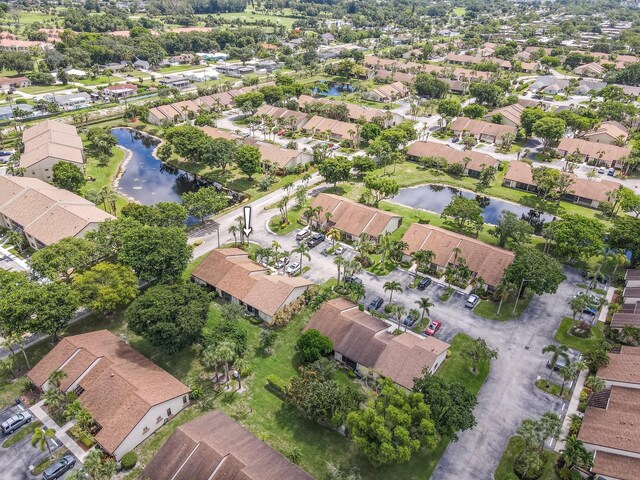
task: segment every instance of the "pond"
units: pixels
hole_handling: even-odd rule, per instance
[[[504,210],[510,211],[532,224],[538,230],[541,226],[541,222],[547,222],[553,220],[554,216],[533,210],[527,207],[498,199],[477,194],[469,191],[441,185],[428,184],[415,187],[400,189],[399,193],[391,200],[395,203],[414,208],[418,208],[440,214],[451,201],[454,196],[459,195],[469,199],[475,199],[483,209],[483,216],[486,224],[497,224],[500,214]]]
[[[313,89],[313,93],[322,96],[332,96],[332,97],[350,93],[354,91],[354,87],[350,84],[346,84],[333,82],[320,82],[318,83],[326,84],[328,88],[327,92],[321,91],[325,89],[319,89],[317,85]]]
[[[180,202],[180,198],[183,193],[196,190],[199,186],[199,182],[189,173],[166,165],[153,155],[153,151],[159,143],[158,139],[134,130],[122,128],[115,128],[110,131],[118,139],[118,144],[132,152],[132,156],[126,165],[124,173],[119,180],[117,191],[123,195],[143,205],[151,205],[161,202]]]

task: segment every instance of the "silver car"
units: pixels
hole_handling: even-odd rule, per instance
[[[480,299],[477,295],[473,294],[469,295],[465,304],[465,307],[469,308],[473,308],[479,303]]]
[[[298,262],[294,262],[287,267],[286,272],[289,275],[293,275],[297,273],[300,269],[300,263]]]
[[[9,434],[17,430],[32,421],[32,414],[27,410],[11,417],[5,421],[0,425],[0,428],[4,434]]]

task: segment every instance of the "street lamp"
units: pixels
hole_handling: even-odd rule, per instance
[[[525,282],[531,281],[531,279],[523,279],[521,282],[516,299],[516,300],[512,314],[516,315],[515,314],[520,296]]]

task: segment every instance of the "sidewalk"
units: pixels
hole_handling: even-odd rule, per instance
[[[30,409],[34,416],[39,420],[49,429],[55,430],[56,438],[82,463],[88,452],[86,452],[79,447],[76,443],[66,432],[73,426],[74,422],[69,422],[61,428],[54,422],[42,408],[44,401],[44,399],[33,406]]]
[[[14,254],[7,250],[7,249],[0,245],[0,254],[1,254],[19,266],[24,270],[28,272],[30,271],[30,269],[27,263],[23,260],[18,257]]]
[[[570,424],[570,415],[578,413],[578,409],[580,394],[582,391],[588,372],[587,370],[583,370],[576,381],[572,396],[569,402],[564,418],[561,434],[555,445],[554,450],[558,452],[565,448],[565,441],[568,435]]]
[[[608,286],[606,293],[605,298],[607,302],[602,308],[598,317],[598,321],[602,322],[606,322],[608,314],[609,306],[613,298],[615,292],[615,288],[612,286]]]

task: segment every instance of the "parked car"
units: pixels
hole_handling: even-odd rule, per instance
[[[569,362],[568,361],[568,360],[563,357],[558,357],[555,364],[553,365],[553,369],[554,371],[558,371],[563,367],[567,366]],[[551,363],[551,359],[549,359],[546,364],[547,368],[552,368]]]
[[[344,280],[345,283],[350,283],[363,284],[363,280],[358,277],[352,276],[348,276],[350,277],[345,277]]]
[[[539,94],[535,94],[531,97],[534,99],[541,100],[543,97]]]
[[[442,326],[442,322],[435,320],[431,320],[429,324],[426,328],[424,333],[429,336],[433,336],[441,327]]]
[[[4,434],[9,434],[17,430],[32,421],[32,416],[31,412],[27,410],[12,416],[1,424],[0,428]]]
[[[284,129],[282,129],[278,131],[277,134],[279,136],[281,136],[285,134],[286,132],[286,130]]]
[[[346,251],[346,247],[342,246],[340,246],[336,248],[334,252],[334,255],[341,255]]]
[[[48,468],[44,471],[42,479],[46,480],[51,480],[60,478],[68,471],[74,468],[76,461],[74,455],[66,455],[55,462]]]
[[[287,256],[280,258],[274,265],[276,269],[280,269],[287,265],[288,264],[290,260],[289,257],[285,257]]]
[[[325,240],[325,235],[321,233],[317,233],[312,236],[308,243],[309,248],[314,248]]]
[[[423,277],[418,284],[417,287],[418,290],[425,290],[432,282],[432,280],[428,277]]]
[[[451,139],[452,143],[458,143],[460,141],[459,137],[454,137]]]
[[[367,310],[370,311],[377,310],[383,305],[384,301],[381,297],[377,296],[370,302],[371,303],[367,306]]]
[[[479,303],[480,299],[477,295],[473,294],[469,295],[465,304],[465,307],[469,308],[473,308]]]
[[[419,319],[419,317],[412,317],[411,315],[407,315],[403,321],[403,325],[410,328],[414,326],[415,324]]]
[[[609,168],[608,172],[607,173],[608,176],[612,176],[612,178],[615,174],[615,169],[613,168]]]
[[[294,262],[287,267],[286,272],[287,274],[292,275],[296,274],[299,270],[300,272],[300,263],[298,262]]]
[[[591,306],[588,306],[583,309],[583,313],[594,316],[597,314],[597,310],[595,307]]]
[[[300,241],[306,238],[311,235],[311,231],[309,227],[308,226],[301,229],[296,233],[296,240]]]
[[[600,167],[598,170],[598,174],[604,174],[606,170],[605,169],[604,167]]]

